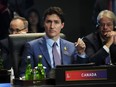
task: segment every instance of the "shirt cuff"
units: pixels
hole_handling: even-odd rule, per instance
[[[87,57],[86,53],[82,54],[78,54],[78,56],[82,58],[86,58]]]
[[[104,44],[103,48],[108,54],[109,52],[109,48],[105,45]]]

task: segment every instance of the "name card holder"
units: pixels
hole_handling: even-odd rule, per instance
[[[116,85],[116,67],[115,65],[109,66],[111,65],[96,66],[90,66],[86,65],[88,66],[73,65],[60,65],[62,66],[57,66],[55,71],[55,75],[56,79],[55,78],[56,84],[57,85],[76,85],[81,84],[79,85],[83,84],[81,85],[88,84],[102,84],[111,83]]]

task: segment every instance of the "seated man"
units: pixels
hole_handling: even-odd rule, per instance
[[[98,65],[111,64],[112,66],[112,63],[116,63],[116,32],[115,30],[116,18],[115,14],[111,11],[107,10],[104,10],[100,12],[97,17],[97,23],[98,23],[96,32],[90,34],[83,38],[84,41],[86,45],[86,53],[90,58],[90,62],[93,62],[97,64]]]
[[[32,68],[36,67],[39,61],[39,57],[42,57],[42,63],[45,68],[46,66],[45,73],[46,71],[46,76],[49,77],[49,72],[50,72],[52,68],[54,68],[58,65],[64,65],[76,63],[86,63],[87,61],[87,60],[86,56],[84,52],[86,47],[85,46],[84,42],[80,39],[79,38],[76,44],[77,48],[76,50],[76,48],[74,43],[68,41],[61,38],[60,37],[60,32],[61,30],[64,26],[64,21],[63,12],[61,8],[57,7],[50,7],[45,11],[44,16],[43,18],[45,31],[46,35],[45,36],[35,40],[31,41],[27,43],[26,43],[24,51],[22,58],[22,63],[20,67],[20,75],[21,77],[25,75],[27,55],[31,57],[31,62]],[[54,56],[56,52],[57,52],[57,56]],[[55,46],[56,48],[54,52],[54,50]],[[80,50],[77,50],[78,48]]]
[[[10,34],[21,34],[29,32],[28,31],[28,22],[25,18],[21,17],[15,17],[17,18],[13,18],[10,23],[10,30],[9,28]],[[10,68],[11,70],[12,65],[11,60],[9,56],[9,50],[10,52],[9,45],[9,38],[4,38],[6,39],[0,40],[0,47],[2,48],[0,48],[2,52],[3,64],[4,68],[9,70]]]

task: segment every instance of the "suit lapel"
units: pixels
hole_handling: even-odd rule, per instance
[[[100,37],[98,33],[99,32],[94,32],[96,33],[93,33],[87,36],[87,40],[88,38],[90,42],[93,47],[96,51],[101,48],[102,44]]]
[[[66,64],[65,65],[70,63],[71,60],[70,57],[71,56],[69,52],[68,51],[69,47],[68,49],[67,43],[64,43],[66,42],[62,39],[60,39],[61,51],[61,60],[62,64]],[[42,52],[44,57],[45,57],[45,59],[50,66],[51,66],[50,58],[46,44],[46,41],[44,37],[43,37],[40,43],[40,48]]]
[[[64,40],[62,39],[60,40],[61,48],[61,61],[63,65],[65,65],[69,63],[70,62],[70,58],[68,57],[70,57],[69,53],[70,54],[68,51],[69,48],[67,46]]]
[[[40,43],[40,48],[46,61],[47,61],[50,66],[51,66],[50,58],[46,44],[46,41],[44,37],[43,37]]]

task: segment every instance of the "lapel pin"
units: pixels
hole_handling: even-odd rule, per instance
[[[68,48],[64,47],[64,50],[67,51],[67,49]]]

